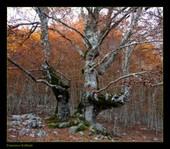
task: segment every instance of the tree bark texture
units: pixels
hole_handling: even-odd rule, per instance
[[[51,52],[50,45],[48,31],[48,15],[49,11],[47,7],[37,7],[35,9],[39,16],[41,24],[41,44],[44,52],[45,60],[44,64],[42,64],[42,68],[44,72],[44,74],[47,78],[47,79],[50,84],[60,86],[60,88],[52,87],[51,87],[54,94],[57,100],[55,115],[56,113],[59,120],[60,121],[66,121],[70,115],[69,98],[70,98],[69,95],[68,89],[67,91],[68,86],[63,84],[62,80],[57,75],[54,71],[52,67],[51,68],[47,62],[49,58],[50,50]]]
[[[95,70],[94,66],[97,64],[96,59],[96,58],[99,54],[101,49],[101,45],[106,36],[105,37],[106,32],[108,34],[112,27],[109,19],[111,18],[111,9],[109,9],[108,17],[108,21],[106,21],[104,28],[99,30],[98,24],[99,20],[99,9],[90,7],[92,8],[87,7],[88,15],[88,17],[83,17],[83,13],[82,11],[82,16],[85,23],[84,35],[88,41],[89,42],[87,42],[83,40],[83,42],[87,48],[87,51],[85,52],[84,59],[84,69],[83,73],[84,77],[84,89],[82,93],[81,105],[82,111],[81,111],[84,118],[84,119],[93,123],[96,123],[96,118],[99,113],[103,110],[109,109],[113,107],[115,108],[119,107],[123,105],[128,101],[128,97],[130,94],[130,87],[125,86],[122,88],[122,92],[119,94],[100,94],[93,92],[99,90],[98,85],[98,76],[103,74],[106,70],[105,68],[109,67],[114,60],[118,52],[118,50],[117,49],[116,53],[112,54],[109,60],[108,61],[108,65],[107,62],[103,64],[103,66],[99,68],[99,73]],[[101,70],[102,68],[102,72],[103,73],[99,74]],[[116,26],[120,23],[118,22],[117,22]],[[90,43],[90,45],[88,44],[86,43]]]
[[[70,96],[68,90],[67,90],[69,86],[64,84],[61,79],[57,75],[51,67],[47,65],[43,65],[42,67],[44,71],[44,75],[48,77],[48,81],[52,84],[54,85],[58,85],[62,87],[60,88],[52,87],[52,90],[56,98],[57,102],[55,114],[56,114],[59,120],[59,121],[64,122],[62,121],[67,121],[67,119],[68,119],[70,115],[70,111],[69,100]]]
[[[48,32],[48,19],[47,14],[48,16],[49,11],[47,7],[36,7],[35,9],[37,13],[39,16],[41,24],[41,43],[43,50],[45,58],[48,58],[49,55],[51,50],[50,49],[49,37]]]
[[[93,10],[93,8],[86,8],[88,12],[88,18],[84,18],[84,21],[86,25],[85,27],[84,34],[89,44],[83,40],[83,42],[87,48],[86,55],[85,53],[84,60],[84,86],[85,90],[82,93],[82,98],[81,103],[83,106],[82,111],[84,119],[93,123],[95,123],[95,120],[97,115],[96,111],[97,112],[94,105],[91,101],[92,100],[89,100],[93,98],[93,94],[92,90],[97,90],[98,86],[98,81],[97,75],[94,69],[92,69],[93,66],[95,62],[95,59],[99,52],[100,48],[100,46],[96,46],[98,42],[99,37],[98,32],[98,25],[97,27],[98,15],[97,8]]]

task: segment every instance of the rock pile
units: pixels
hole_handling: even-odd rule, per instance
[[[27,114],[21,115],[11,115],[10,120],[11,121],[7,124],[12,127],[17,127],[17,129],[15,128],[10,128],[9,131],[13,131],[17,133],[22,136],[23,135],[29,135],[31,137],[35,137],[35,135],[39,137],[42,137],[47,135],[48,134],[44,131],[42,131],[42,127],[43,127],[41,118],[38,116],[36,116],[31,113]]]

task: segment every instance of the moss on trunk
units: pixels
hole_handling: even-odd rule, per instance
[[[57,103],[54,115],[58,117],[58,118],[61,122],[65,121],[69,118],[70,114],[70,108],[68,104],[69,104],[69,100],[70,96],[68,90],[67,90],[69,86],[64,84],[61,79],[56,73],[50,65],[46,62],[48,64],[42,69],[44,70],[44,74],[48,77],[48,80],[50,84],[57,85],[63,88],[64,88],[64,89],[52,87],[52,90],[56,98],[57,102]]]
[[[82,114],[83,112],[83,110],[84,106],[82,102],[80,102],[75,113],[76,115],[77,113]]]

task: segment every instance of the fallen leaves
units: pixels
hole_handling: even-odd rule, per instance
[[[43,128],[42,126],[41,131],[43,131],[47,133],[49,135],[45,135],[41,137],[39,137],[36,135],[33,137],[31,137],[26,133],[22,135],[18,134],[17,132],[20,130],[24,129],[24,126],[13,126],[9,125],[8,127],[7,136],[7,141],[10,142],[161,142],[162,140],[162,134],[157,134],[153,132],[150,132],[150,133],[146,130],[140,129],[143,128],[143,127],[139,125],[134,126],[136,127],[124,129],[122,128],[119,129],[119,136],[121,137],[114,136],[109,139],[107,139],[109,138],[100,134],[90,135],[89,136],[90,131],[88,129],[82,132],[79,132],[72,134],[69,133],[69,128],[64,128],[60,129],[56,128],[57,129],[51,129],[47,127],[49,126],[43,125]],[[112,126],[110,122],[110,124],[107,122],[107,127]],[[35,133],[36,132],[40,131],[38,129],[34,129]],[[101,120],[103,124],[106,124],[106,122],[105,122]],[[8,119],[8,123],[10,120],[11,119]],[[42,123],[45,123],[43,120]]]

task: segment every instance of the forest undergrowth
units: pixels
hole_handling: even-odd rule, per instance
[[[41,137],[37,135],[33,136],[29,136],[27,133],[23,134],[22,135],[17,132],[25,127],[21,126],[14,126],[8,125],[7,134],[7,142],[163,142],[163,134],[160,130],[160,132],[156,131],[148,131],[147,126],[138,124],[130,128],[124,128],[123,126],[119,125],[117,128],[116,132],[114,132],[113,127],[113,122],[109,122],[104,120],[98,117],[97,121],[102,124],[110,130],[112,134],[112,137],[103,136],[102,134],[90,134],[90,132],[87,128],[85,131],[80,131],[76,133],[70,133],[69,128],[60,128],[51,129],[46,125],[44,120],[42,121],[43,125],[42,129],[40,130],[46,132],[46,135]],[[46,117],[46,115],[39,115],[42,119]],[[39,129],[34,129],[35,133],[39,131]],[[10,118],[8,118],[8,123],[10,123]]]

